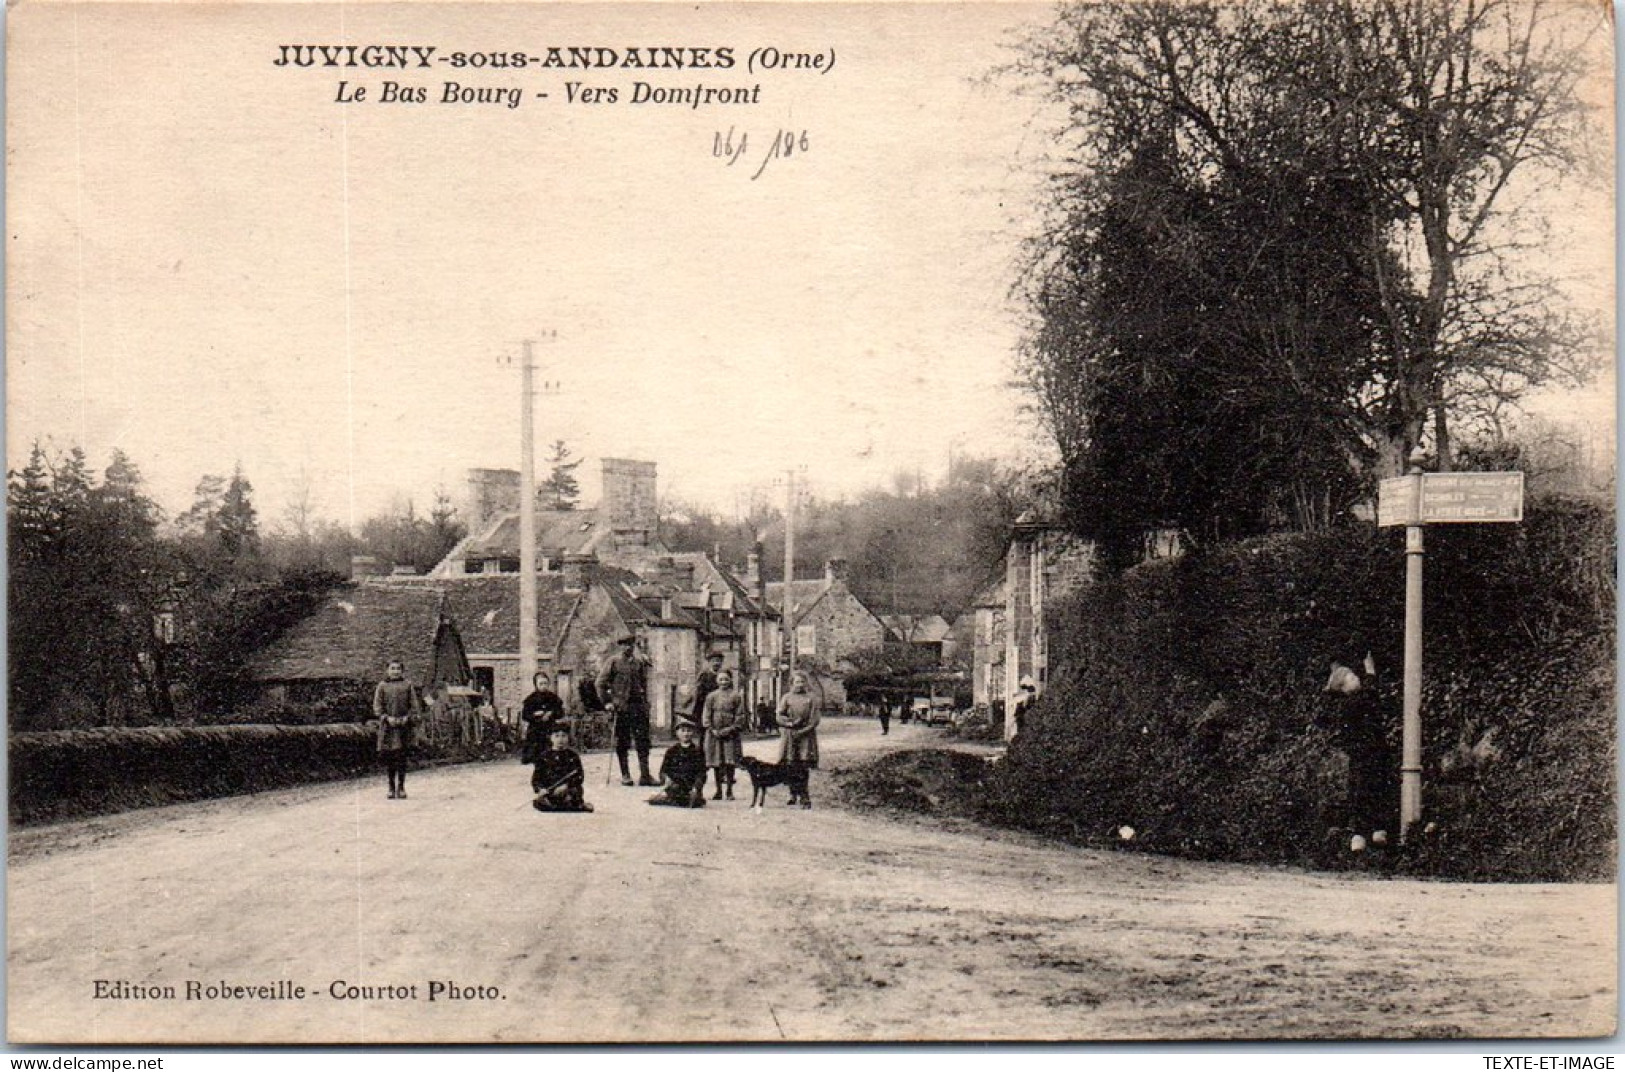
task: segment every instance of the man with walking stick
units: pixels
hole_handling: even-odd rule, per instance
[[[613,715],[615,748],[624,786],[633,786],[628,763],[628,752],[635,747],[640,769],[639,785],[659,786],[649,768],[650,737],[650,716],[647,686],[648,661],[637,649],[637,638],[630,634],[620,638],[618,654],[605,665],[598,678],[597,692]]]

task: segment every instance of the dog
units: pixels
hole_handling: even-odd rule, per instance
[[[808,792],[809,768],[799,764],[777,764],[767,763],[747,756],[741,758],[739,765],[747,772],[752,784],[751,808],[759,810],[765,805],[768,789],[779,784],[788,785],[791,795],[791,803],[801,802],[803,807],[811,807]]]

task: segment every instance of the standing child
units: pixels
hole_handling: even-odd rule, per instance
[[[537,811],[590,812],[595,809],[584,800],[584,768],[579,754],[569,747],[569,728],[562,724],[556,724],[551,728],[549,746],[537,755],[531,784],[536,796],[532,805]]]
[[[734,773],[742,754],[742,735],[747,724],[747,712],[742,694],[735,689],[731,671],[722,668],[717,675],[717,687],[707,697],[703,714],[705,764],[714,770],[715,788],[713,799],[733,799]]]
[[[562,725],[565,714],[564,702],[551,687],[551,679],[545,671],[537,671],[533,676],[533,690],[522,703],[521,720],[525,727],[525,737],[521,747],[521,760],[526,763],[534,763],[536,759],[549,745],[552,730],[555,725]]]
[[[779,762],[784,765],[800,767],[806,772],[817,768],[819,756],[817,729],[820,719],[816,698],[809,691],[807,674],[797,671],[792,677],[791,689],[781,699],[776,720],[780,729],[781,741]],[[791,805],[799,804],[804,808],[811,808],[810,793],[804,793],[798,798],[792,789]]]
[[[663,792],[649,799],[651,805],[686,807],[702,807],[706,804],[703,788],[706,776],[705,753],[694,741],[694,724],[681,720],[676,726],[677,742],[668,749],[661,765],[659,778],[666,784]]]
[[[374,690],[373,713],[379,722],[376,741],[378,753],[386,768],[389,786],[389,799],[406,799],[404,780],[418,724],[422,716],[422,701],[417,688],[404,678],[404,664],[396,659],[387,664],[385,677]]]

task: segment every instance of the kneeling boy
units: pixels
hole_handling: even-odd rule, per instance
[[[660,770],[660,778],[665,784],[665,791],[649,799],[649,804],[685,807],[702,807],[706,804],[703,789],[707,774],[704,751],[694,742],[694,725],[685,721],[678,723],[675,730],[678,741],[666,751]]]

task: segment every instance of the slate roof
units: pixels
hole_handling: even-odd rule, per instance
[[[828,579],[820,578],[807,580],[796,580],[791,583],[791,600],[786,616],[796,621],[806,614],[820,601],[830,588]],[[786,613],[783,582],[767,582],[766,587],[766,595],[769,602],[779,608],[782,613]]]
[[[380,681],[388,662],[398,658],[404,665],[407,678],[421,685],[430,682],[434,665],[434,647],[446,598],[440,588],[422,585],[387,585],[359,584],[336,590],[311,615],[293,626],[248,661],[251,677],[259,681],[342,680]]]
[[[601,514],[597,508],[564,511],[540,510],[536,512],[537,549],[543,554],[555,557],[591,552],[609,532],[608,526],[602,523]],[[520,551],[519,529],[521,517],[516,513],[499,517],[483,531],[469,540],[463,556],[473,558],[503,556],[517,558]]]
[[[473,575],[464,578],[448,578],[441,582],[445,595],[447,612],[457,624],[467,652],[478,654],[505,654],[519,651],[519,576],[515,574]],[[564,592],[562,576],[541,574],[537,579],[537,601],[538,645],[541,650],[551,649],[557,642],[582,598],[582,593]]]
[[[732,596],[736,613],[757,617],[776,616],[772,608],[761,608],[742,581],[729,570],[718,563],[709,555],[702,552],[678,552],[670,555],[676,562],[692,563],[695,567],[695,584],[702,584],[707,580],[713,580],[713,590],[724,587]]]

